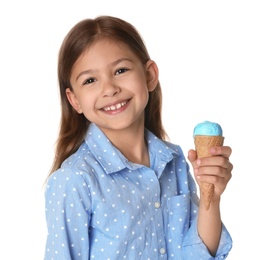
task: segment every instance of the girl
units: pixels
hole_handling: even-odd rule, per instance
[[[201,181],[213,183],[216,189],[210,208],[206,212],[200,197],[200,204],[196,191],[196,185],[190,173],[188,164],[180,147],[169,142],[161,121],[161,90],[158,77],[158,69],[156,63],[151,60],[141,37],[133,26],[127,22],[114,17],[101,16],[94,19],[87,19],[80,22],[73,27],[64,40],[59,53],[58,72],[62,111],[60,129],[53,166],[47,181],[46,192],[46,216],[48,231],[46,246],[45,259],[96,259],[100,260],[143,259],[147,260],[164,259],[225,259],[232,246],[232,240],[220,217],[220,198],[231,177],[232,165],[229,160],[231,148],[226,146],[213,148],[211,152],[214,156],[208,158],[198,159],[195,150],[189,150],[188,158],[192,166],[198,186]]]

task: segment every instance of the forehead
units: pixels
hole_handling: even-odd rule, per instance
[[[89,55],[93,53],[95,53],[92,55],[104,55],[104,54],[108,55],[109,53],[114,54],[134,55],[133,51],[132,50],[129,45],[121,41],[117,41],[113,39],[106,38],[102,38],[95,41],[87,48],[86,48],[82,54],[83,55]]]
[[[139,60],[137,56],[132,50],[129,45],[126,44],[120,41],[117,41],[113,39],[102,38],[95,41],[83,51],[83,52],[79,57],[75,63],[73,67],[74,70],[80,63],[89,64],[87,65],[95,64],[101,61],[102,60],[114,60],[124,58],[129,58],[136,61]]]

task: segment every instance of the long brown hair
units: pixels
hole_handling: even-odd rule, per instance
[[[72,88],[70,81],[71,73],[73,66],[79,57],[86,49],[90,47],[92,43],[101,38],[107,38],[125,43],[140,60],[144,64],[151,58],[141,37],[135,28],[127,22],[118,18],[109,16],[100,16],[94,19],[85,19],[76,24],[68,33],[64,39],[60,49],[58,63],[58,78],[60,91],[61,105],[61,116],[59,134],[56,144],[55,156],[50,174],[59,168],[64,160],[76,151],[82,143],[90,123],[83,114],[79,114],[73,109],[68,100],[65,92],[66,88]],[[145,110],[145,127],[152,132],[158,137],[165,140],[167,136],[163,127],[161,115],[162,105],[162,95],[159,81],[155,90],[149,93],[149,100]]]

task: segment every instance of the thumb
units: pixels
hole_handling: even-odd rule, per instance
[[[197,158],[197,154],[195,150],[191,149],[192,150],[189,150],[188,155],[188,159],[192,164]]]

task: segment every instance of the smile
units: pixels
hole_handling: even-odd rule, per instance
[[[122,101],[124,102],[117,103],[117,104],[106,107],[103,108],[104,111],[114,111],[121,108],[121,107],[125,106],[128,102],[129,101]]]

